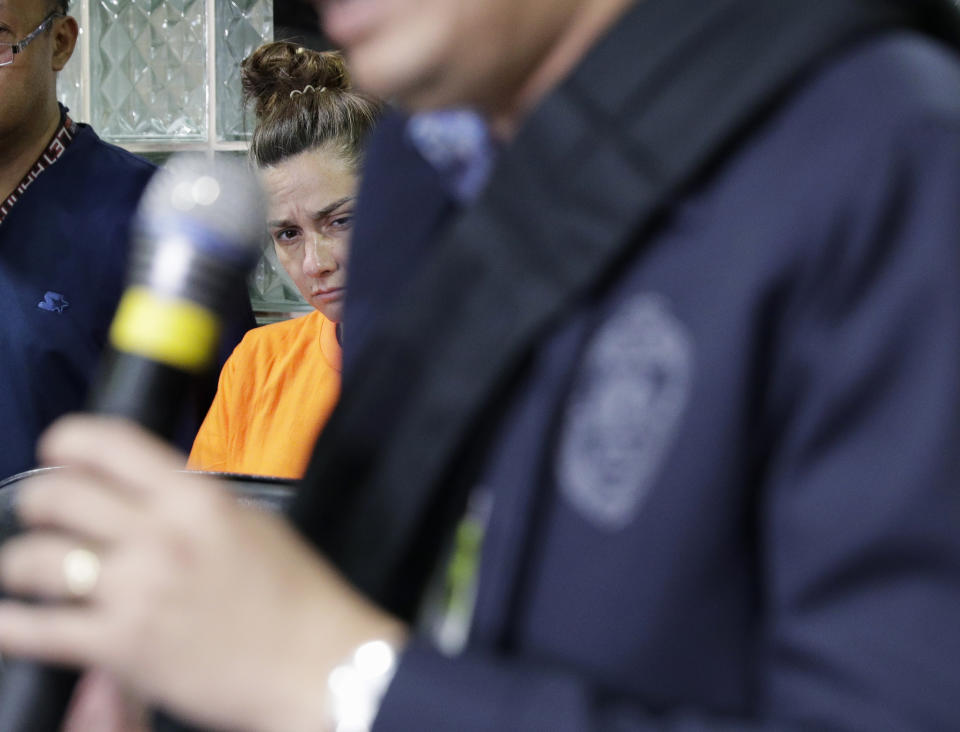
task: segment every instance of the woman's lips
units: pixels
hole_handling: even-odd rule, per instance
[[[312,296],[312,299],[327,303],[336,301],[342,299],[345,293],[345,288],[340,287],[314,292]]]

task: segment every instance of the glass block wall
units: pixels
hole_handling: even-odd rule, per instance
[[[273,3],[262,0],[217,0],[215,13],[217,73],[216,82],[217,95],[216,133],[219,140],[247,140],[247,134],[241,109],[240,63],[253,49],[268,38],[272,38]]]
[[[109,0],[92,0],[90,11],[90,36],[91,121],[101,135],[116,141],[142,141],[165,140],[204,141],[208,138],[207,79],[207,23],[204,0],[154,2]]]
[[[82,27],[77,50],[59,78],[59,96],[77,121],[89,122],[101,137],[157,161],[180,149],[212,155],[243,155],[249,142],[241,102],[239,62],[258,45],[273,38],[273,0],[73,0],[69,9]],[[250,281],[251,298],[259,318],[264,321],[309,309],[268,250]]]

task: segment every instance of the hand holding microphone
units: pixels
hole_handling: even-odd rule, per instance
[[[0,579],[8,593],[53,601],[42,606],[7,600],[0,603],[0,653],[34,659],[51,665],[23,664],[30,672],[8,673],[0,693],[1,732],[56,729],[67,698],[54,667],[95,668],[112,676],[147,702],[193,724],[226,729],[323,729],[329,717],[325,686],[329,673],[363,642],[378,638],[402,646],[407,628],[367,600],[279,516],[241,505],[220,481],[180,472],[184,458],[149,432],[120,420],[76,415],[59,421],[42,438],[39,454],[45,463],[69,466],[34,480],[21,492],[19,514],[28,531],[0,547]],[[178,341],[123,321],[134,314],[146,324],[187,322],[195,335],[209,332],[198,309],[216,313],[214,289],[197,273],[217,270],[227,256],[205,237],[195,218],[180,220],[180,205],[163,206],[161,214],[149,217],[150,254],[137,264],[112,337],[114,349],[95,399],[95,410],[133,418],[160,434],[170,427],[169,410],[154,403],[174,400],[183,376],[203,360],[189,350],[185,359]],[[64,573],[64,558],[79,547],[93,552],[98,565],[94,582],[80,583],[82,598],[74,596]],[[184,241],[204,243],[185,252]]]
[[[255,178],[242,162],[177,156],[151,180],[143,196],[134,224],[134,239],[128,283],[110,330],[109,346],[90,400],[90,411],[127,417],[166,439],[173,435],[193,379],[214,365],[221,322],[226,316],[231,293],[244,286],[246,275],[257,259],[264,217],[262,196]],[[70,669],[44,667],[33,662],[15,661],[8,665],[0,691],[0,732],[40,732],[58,729],[77,677]],[[88,549],[71,549],[64,560],[64,575],[72,594],[79,597],[90,578],[95,579],[98,557]]]

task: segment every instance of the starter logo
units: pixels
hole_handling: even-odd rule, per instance
[[[51,312],[62,313],[70,304],[63,295],[59,293],[51,291],[47,291],[44,296],[43,300],[37,304],[37,308]]]

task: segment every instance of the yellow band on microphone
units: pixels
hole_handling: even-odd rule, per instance
[[[110,329],[110,342],[118,351],[131,353],[188,371],[204,370],[214,356],[219,334],[219,321],[212,312],[190,301],[159,296],[147,288],[141,286],[128,288],[123,295]]]

